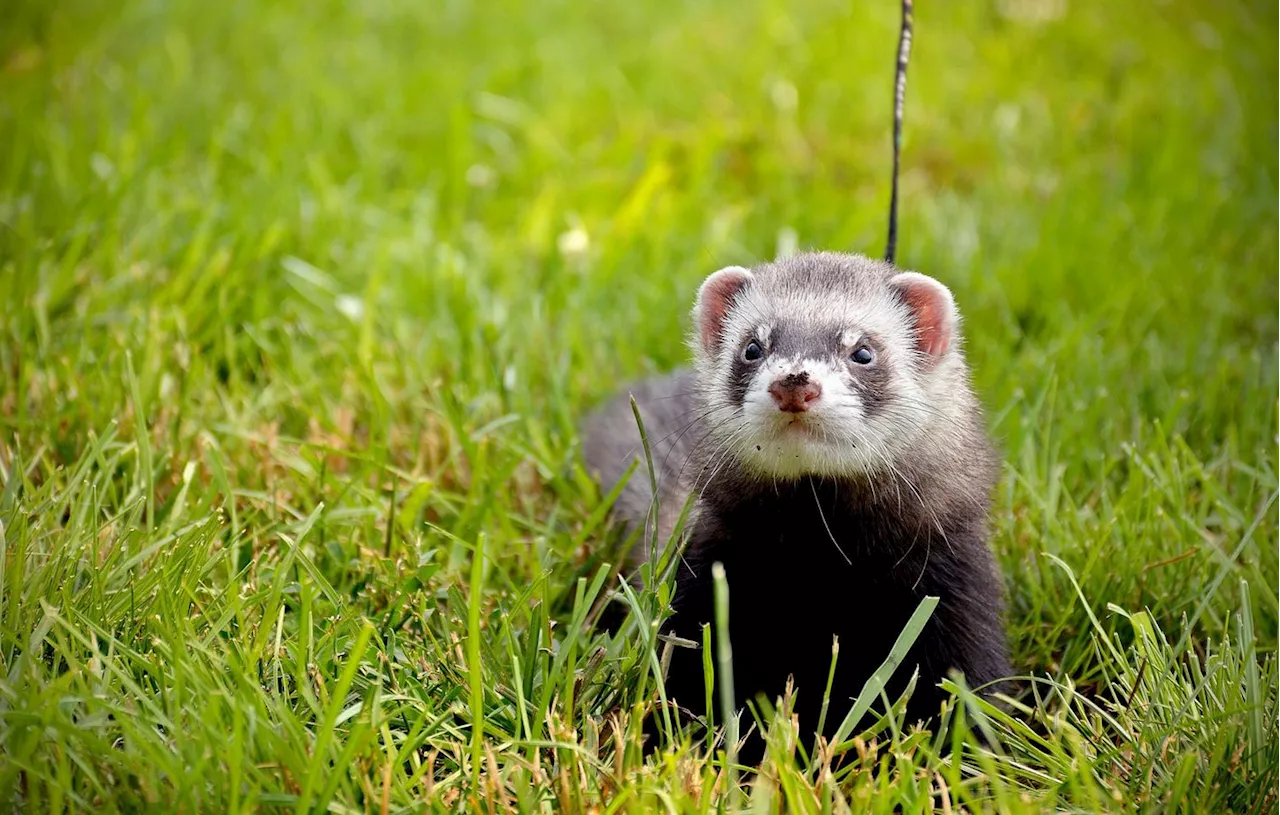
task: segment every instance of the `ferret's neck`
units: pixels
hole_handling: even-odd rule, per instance
[[[702,486],[700,494],[701,502],[710,509],[720,514],[743,518],[791,512],[846,518],[870,517],[897,518],[904,525],[926,524],[936,510],[933,506],[933,485],[900,472],[895,475],[852,477],[805,476],[772,479],[750,473],[740,467],[724,466],[709,483]]]

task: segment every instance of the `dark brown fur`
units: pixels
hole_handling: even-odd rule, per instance
[[[928,440],[894,462],[894,473],[859,477],[761,478],[707,442],[715,416],[697,397],[705,373],[685,372],[643,383],[633,389],[651,441],[659,485],[659,541],[668,539],[688,494],[697,495],[667,632],[701,643],[701,628],[713,621],[712,563],[724,563],[731,593],[730,624],[737,703],[763,695],[772,702],[793,676],[802,735],[815,729],[831,659],[832,637],[839,637],[840,650],[824,735],[831,736],[923,597],[939,596],[938,608],[887,688],[894,700],[916,669],[920,676],[908,708],[909,721],[935,716],[943,694],[937,683],[955,669],[974,687],[1008,676],[1000,583],[987,542],[987,510],[998,467],[964,375],[954,397],[963,403],[965,420],[949,430],[945,447]],[[605,485],[614,484],[640,450],[639,437],[626,395],[611,402],[590,421],[585,434],[584,459]],[[697,714],[705,713],[702,655],[698,650],[677,649],[667,680],[668,696]],[[622,493],[614,514],[630,524],[644,524],[652,499],[647,474],[639,471]],[[864,402],[879,409],[896,397],[885,391]],[[815,272],[797,265],[810,278]]]

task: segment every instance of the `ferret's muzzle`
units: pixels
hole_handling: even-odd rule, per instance
[[[769,385],[768,392],[781,412],[800,413],[808,411],[811,405],[820,398],[822,390],[820,383],[815,380],[811,380],[807,372],[789,374],[778,378]]]

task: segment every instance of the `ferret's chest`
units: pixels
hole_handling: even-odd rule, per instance
[[[696,534],[690,553],[691,570],[702,574],[698,579],[709,579],[710,566],[717,561],[724,565],[736,606],[740,602],[760,609],[762,615],[782,613],[801,608],[833,617],[847,615],[853,606],[866,603],[886,608],[913,603],[912,568],[917,568],[934,541],[895,515],[851,507],[834,500],[817,500],[812,493],[801,492],[792,495],[768,496],[726,512],[715,513]]]
[[[729,616],[736,675],[744,693],[779,692],[788,675],[805,688],[822,687],[828,674],[833,636],[841,642],[839,692],[847,698],[886,655],[923,593],[910,573],[909,563],[924,563],[912,556],[913,543],[907,529],[880,515],[846,511],[814,503],[811,495],[808,501],[770,501],[743,511],[710,519],[695,534],[679,572],[675,624],[682,636],[699,640],[702,625],[714,620],[714,587],[710,572],[715,562],[724,564],[730,592]]]

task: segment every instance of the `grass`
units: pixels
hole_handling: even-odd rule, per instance
[[[919,4],[908,104],[900,264],[938,276],[957,293],[979,390],[1005,457],[993,535],[1010,593],[1009,631],[1022,689],[1009,709],[990,708],[961,684],[938,733],[912,731],[878,697],[879,725],[821,750],[780,711],[761,710],[770,753],[758,777],[732,771],[721,743],[666,730],[655,756],[641,754],[639,720],[660,689],[661,644],[651,636],[670,584],[628,594],[624,635],[612,639],[589,626],[592,605],[613,588],[606,503],[579,467],[577,421],[587,407],[634,377],[680,364],[686,309],[703,274],[807,246],[881,252],[887,195],[894,2],[637,4],[404,2],[228,4],[11,0],[0,26],[0,793],[6,810],[440,812],[474,811],[697,812],[740,806],[758,812],[1274,811],[1277,804],[1277,116],[1275,7],[1243,2],[1071,3],[1036,0]]]

